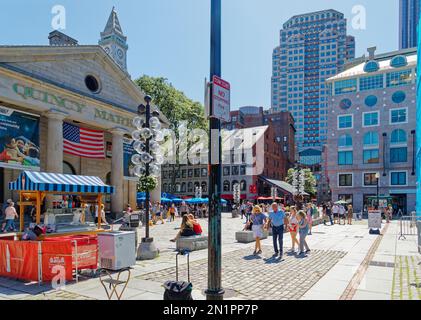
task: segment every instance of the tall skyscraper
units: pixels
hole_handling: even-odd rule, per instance
[[[128,48],[127,41],[127,37],[123,33],[117,14],[114,7],[113,7],[105,28],[101,34],[101,38],[98,45],[102,46],[107,53],[123,70],[127,71],[127,52]]]
[[[417,28],[420,17],[421,0],[400,0],[400,18],[399,39],[399,43],[400,49],[403,49],[417,47]]]
[[[295,16],[287,21],[280,32],[280,45],[273,50],[272,97],[272,112],[289,111],[294,115],[297,130],[296,139],[301,163],[311,166],[321,162],[322,145],[327,141],[327,99],[329,91],[324,81],[342,70],[347,60],[355,57],[355,38],[347,35],[347,21],[342,13],[332,10],[326,10]]]

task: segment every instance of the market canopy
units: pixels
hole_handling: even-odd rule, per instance
[[[269,179],[264,177],[260,177],[261,179],[275,187],[276,187],[291,195],[294,195],[295,191],[294,187],[286,182],[277,180]],[[305,192],[301,195],[305,196],[309,196],[309,194]]]
[[[24,171],[20,175],[16,181],[9,183],[9,189],[17,191],[33,191],[56,192],[70,192],[83,193],[106,194],[112,194],[116,191],[114,187],[106,185],[99,177],[71,175],[51,173]]]

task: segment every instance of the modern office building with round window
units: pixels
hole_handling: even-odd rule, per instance
[[[328,142],[327,154],[325,158],[333,201],[345,200],[354,205],[354,211],[359,212],[373,205],[373,201],[381,200],[385,204],[391,204],[397,214],[400,209],[403,214],[408,214],[415,210],[416,194],[416,95],[417,91],[416,82],[417,52],[416,48],[375,55],[374,48],[369,48],[369,56],[354,60],[344,71],[328,80],[332,94],[329,101]]]

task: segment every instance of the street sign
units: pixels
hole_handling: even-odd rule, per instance
[[[371,229],[381,229],[382,222],[382,218],[381,211],[379,210],[369,210],[368,213],[368,227]]]
[[[228,122],[230,121],[230,84],[217,76],[213,76],[212,104],[213,108],[213,112],[212,116]]]

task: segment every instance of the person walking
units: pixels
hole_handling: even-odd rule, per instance
[[[386,222],[389,223],[390,223],[391,218],[392,220],[393,213],[393,209],[392,205],[388,205],[388,207],[386,209]]]
[[[173,221],[175,221],[176,209],[175,204],[172,204],[170,208],[169,207],[170,218],[170,222]],[[183,214],[183,216],[188,214],[186,213],[187,214]]]
[[[8,206],[5,210],[5,217],[6,221],[5,225],[2,229],[2,232],[7,232],[11,230],[14,232],[17,231],[16,228],[14,221],[15,219],[19,217],[14,206],[14,202],[12,201],[13,202],[9,202]]]
[[[282,210],[280,210],[278,205],[275,201],[271,206],[272,210],[269,213],[268,218],[266,224],[267,228],[272,227],[273,244],[275,253],[273,257],[279,256],[280,259],[282,259],[283,253],[283,240],[285,220],[285,212]],[[277,247],[279,243],[279,248]]]
[[[303,211],[299,211],[297,215],[298,219],[299,227],[299,232],[300,238],[299,242],[300,246],[300,250],[299,255],[301,256],[306,254],[310,252],[310,249],[306,241],[306,238],[308,234],[309,230],[309,226],[307,221],[305,212]],[[306,249],[306,251],[303,250]]]
[[[185,202],[183,201],[180,207],[180,211],[179,209],[181,216],[187,215],[189,213],[189,209]]]
[[[253,210],[251,205],[249,205],[251,204],[247,205],[246,210],[246,223],[251,219],[251,215],[252,211]]]
[[[243,217],[246,216],[246,207],[247,207],[245,203],[243,202],[240,207],[241,217],[241,219],[245,218]]]
[[[258,255],[262,254],[261,241],[264,235],[263,232],[263,225],[264,227],[266,221],[266,217],[262,212],[261,208],[259,206],[255,206],[253,209],[251,217],[252,229],[255,241],[255,248],[254,255]]]
[[[344,205],[340,205],[339,208],[339,224],[343,224],[341,222],[342,218],[345,226],[346,224],[346,213],[347,213]]]
[[[332,210],[329,204],[325,204],[324,206],[323,204],[323,215],[329,218],[331,225],[334,225],[334,222],[332,216]],[[324,218],[324,225],[326,225],[326,221]]]
[[[347,217],[348,221],[348,225],[352,225],[353,215],[353,208],[351,204],[348,206]]]
[[[339,210],[339,206],[336,204],[334,204],[332,208],[333,217],[334,223],[338,222],[340,225]]]
[[[298,227],[298,223],[296,207],[292,206],[291,208],[290,206],[290,215],[288,221],[288,226],[291,238],[292,246],[292,248],[290,252],[295,253],[295,246],[296,244],[298,248],[299,247],[299,243],[297,239]]]
[[[313,217],[312,219],[313,211],[313,207],[311,203],[310,202],[307,206],[307,208],[306,215],[309,228],[309,235],[312,235],[312,231]]]

